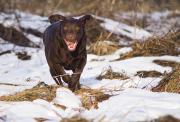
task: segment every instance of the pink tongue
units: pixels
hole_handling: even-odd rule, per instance
[[[76,46],[77,43],[75,42],[76,43],[68,42],[67,41],[68,49],[72,51],[75,50]]]

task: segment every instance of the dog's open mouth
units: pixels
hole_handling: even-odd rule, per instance
[[[69,41],[65,39],[65,42],[68,48],[68,50],[73,51],[75,50],[77,45],[77,41],[71,42],[73,41]]]

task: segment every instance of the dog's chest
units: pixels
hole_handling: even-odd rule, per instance
[[[63,65],[65,69],[70,70],[70,69],[74,69],[78,62],[79,58],[78,56],[74,56],[68,52],[65,53],[64,52],[62,58],[61,56],[62,65]]]

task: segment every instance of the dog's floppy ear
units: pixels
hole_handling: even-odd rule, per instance
[[[58,14],[54,14],[50,16],[48,17],[50,18],[48,18],[51,24],[58,21],[63,20],[65,20],[67,18],[63,16]]]
[[[87,20],[90,20],[94,18],[90,15],[88,14],[86,15],[84,15],[84,16],[80,18],[80,22],[81,21],[84,23],[86,23]]]

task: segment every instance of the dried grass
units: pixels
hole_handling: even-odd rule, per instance
[[[38,84],[38,85],[34,87],[31,89],[27,89],[21,92],[19,92],[13,95],[3,96],[0,97],[0,101],[32,101],[36,99],[43,99],[48,101],[52,101],[55,98],[56,94],[56,89],[60,86],[51,86],[43,85],[43,86]]]
[[[98,55],[108,55],[113,53],[118,49],[120,48],[116,45],[108,44],[107,42],[103,41],[98,41],[96,42],[91,44],[89,50],[88,49],[89,53],[92,53]]]
[[[163,116],[156,119],[149,121],[152,122],[180,122],[180,119],[178,119],[174,117],[171,115],[165,115],[167,116]]]
[[[138,41],[132,45],[133,50],[132,51],[121,56],[120,59],[116,59],[119,60],[126,59],[128,58],[140,56],[154,56],[171,55],[178,55],[180,54],[180,50],[179,52],[178,47],[180,47],[179,40],[180,33],[178,32],[176,33],[170,33],[165,36],[161,38],[149,38],[148,40],[141,42]]]
[[[70,118],[64,118],[60,121],[63,122],[90,122],[90,121],[80,116],[74,116]]]
[[[157,92],[169,92],[180,93],[180,63],[171,61],[161,60],[154,60],[153,62],[159,65],[164,66],[169,66],[173,68],[173,71],[166,75],[164,77],[156,87],[152,88],[152,91]]]
[[[20,0],[16,1],[12,0],[8,0],[4,1],[0,1],[0,11],[3,11],[11,9],[18,9],[24,11],[30,11],[30,12],[42,15],[48,15],[55,11],[61,11],[68,12],[74,14],[79,14],[88,13],[90,12],[97,15],[110,17],[114,15],[113,13],[121,11],[131,11],[136,10],[134,11],[149,12],[167,10],[179,10],[179,4],[180,4],[179,0],[168,0],[164,1],[154,0],[135,0],[137,1],[129,0],[108,0],[104,1],[100,0],[83,0],[85,1],[79,0],[74,0],[76,1],[68,0],[54,0],[50,1],[38,0],[29,0],[29,2],[27,5],[27,1]]]
[[[17,52],[16,55],[18,58],[18,59],[23,60],[30,60],[31,58],[31,56],[25,51],[21,52]]]
[[[152,88],[152,91],[157,92],[167,92],[180,93],[180,64],[177,63],[175,67],[172,72],[165,76],[156,87]]]
[[[154,60],[153,62],[159,65],[164,66],[175,67],[177,64],[177,62],[164,60]]]
[[[35,122],[41,122],[48,121],[48,119],[44,118],[33,118],[37,121]]]
[[[143,78],[150,77],[159,77],[164,75],[164,74],[154,70],[152,71],[138,71],[135,76],[138,76]]]
[[[97,77],[95,78],[99,80],[106,79],[112,79],[110,80],[114,79],[125,80],[130,78],[126,75],[126,74],[122,72],[123,73],[115,72],[113,71],[111,67],[108,68],[110,69],[108,69],[103,72]]]
[[[95,18],[94,18],[92,19],[90,20],[92,21],[88,21],[86,25],[86,27],[87,41],[88,45],[89,45],[98,41],[103,41],[108,40],[113,42],[118,41],[119,41],[119,36],[109,32],[107,30],[100,26],[100,25],[102,22],[102,21]]]
[[[40,83],[31,89],[28,89],[21,92],[19,92],[13,95],[3,96],[0,97],[0,101],[32,101],[36,99],[43,99],[50,102],[51,101],[55,98],[56,94],[56,91],[59,86],[50,86],[41,82]],[[84,108],[88,109],[93,108],[97,108],[98,102],[102,102],[103,100],[107,100],[110,96],[110,95],[103,93],[103,91],[99,89],[91,89],[83,88],[75,92],[75,94],[80,96],[81,98],[82,103]],[[66,108],[66,107],[62,105],[54,104],[56,107],[60,107],[60,108],[65,110]]]
[[[110,95],[106,94],[100,89],[91,89],[83,88],[81,89],[77,91],[76,90],[76,94],[80,96],[82,103],[83,107],[87,109],[94,108],[98,108],[98,103],[103,101],[109,99]]]

